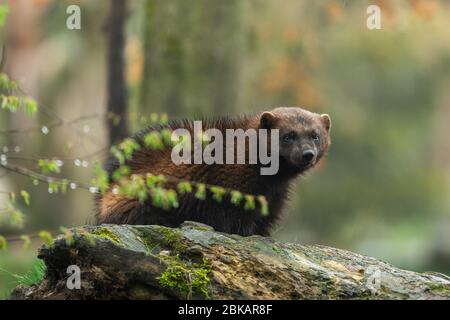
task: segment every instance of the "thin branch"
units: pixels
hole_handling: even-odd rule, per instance
[[[20,237],[24,236],[22,235],[18,236],[5,237],[6,241],[9,242],[22,241],[24,240]],[[29,234],[24,235],[27,236],[31,239],[35,238],[39,238],[39,236],[36,232],[36,234]]]
[[[47,176],[36,172],[20,166],[8,164],[2,164],[1,167],[7,170],[45,183],[53,183],[62,184],[68,181],[70,183],[75,183],[78,189],[79,188],[88,190],[92,187],[88,184],[76,181],[69,179],[59,178]]]
[[[84,115],[79,117],[68,121],[62,119],[52,123],[44,126],[50,129],[55,129],[64,125],[74,125],[80,122],[88,120],[97,119],[102,119],[107,115],[103,114],[95,113],[96,114]],[[36,126],[23,129],[12,129],[0,130],[0,134],[15,134],[28,133],[32,132],[41,131],[44,125],[40,126]],[[78,131],[82,130],[79,128],[74,128]],[[39,107],[43,108],[42,106]]]
[[[40,238],[39,233],[40,232],[32,232],[34,233],[18,235],[4,237],[7,242],[12,242],[23,241],[22,237],[25,236],[30,238],[31,239],[35,239]],[[47,231],[56,237],[58,235],[63,233],[59,230],[49,230],[51,231]]]
[[[76,122],[77,123],[82,120],[86,120],[92,117],[99,117],[99,114],[89,115],[82,116],[74,120],[70,121],[66,121],[52,110],[43,105],[39,105],[38,112],[40,112],[55,120],[55,122],[45,126],[49,129],[55,129],[60,127],[65,124],[72,128],[78,135],[87,135],[83,130],[76,126]],[[41,131],[44,126],[38,126],[24,129],[15,129],[1,130],[0,134],[21,134]],[[26,92],[18,85],[17,91],[24,96],[28,96]],[[98,145],[101,143],[92,137],[90,137],[89,141]]]
[[[16,152],[10,152],[14,155],[8,155],[7,158],[9,160],[25,161],[36,162],[40,160],[41,159],[50,159],[66,161],[72,161],[90,159],[100,155],[109,151],[109,147],[104,147],[102,148],[87,154],[86,155],[75,158],[62,156],[42,156],[22,155],[18,156]],[[2,177],[1,175],[0,178]]]

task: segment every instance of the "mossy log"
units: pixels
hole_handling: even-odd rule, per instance
[[[72,234],[61,235],[49,246],[41,247],[38,257],[45,262],[47,270],[43,280],[34,286],[19,286],[13,292],[11,299],[231,299],[450,299],[450,279],[444,275],[432,273],[418,273],[399,269],[379,260],[346,251],[323,246],[282,243],[260,236],[243,237],[216,232],[212,228],[198,223],[186,222],[181,228],[175,229],[158,226],[120,226],[116,225],[88,226],[71,229]],[[66,271],[71,264],[80,267],[81,288],[69,290],[67,284],[69,275]]]

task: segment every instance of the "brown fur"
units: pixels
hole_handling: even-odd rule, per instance
[[[279,108],[256,115],[233,120],[226,118],[210,121],[203,121],[203,129],[216,128],[225,133],[225,129],[254,129],[263,128],[280,130],[280,141],[284,135],[291,133],[297,137],[293,142],[280,142],[280,170],[276,175],[270,176],[260,175],[260,165],[238,164],[231,165],[205,164],[176,166],[171,160],[171,147],[161,151],[150,150],[144,147],[141,141],[144,135],[153,130],[161,130],[162,126],[147,128],[133,137],[143,146],[126,164],[131,168],[132,174],[161,174],[177,178],[235,189],[244,193],[267,196],[270,214],[264,218],[258,210],[246,211],[230,203],[228,196],[220,203],[214,201],[209,193],[206,200],[200,201],[191,194],[181,196],[179,208],[169,211],[154,207],[148,202],[140,203],[135,199],[131,199],[109,192],[97,199],[97,223],[128,224],[155,224],[176,227],[186,220],[198,221],[212,226],[219,231],[244,235],[260,234],[267,235],[273,225],[280,216],[289,188],[293,179],[313,166],[325,155],[329,144],[330,119],[327,115],[320,115],[298,108],[291,108]],[[298,160],[307,145],[316,151],[316,157],[312,163],[305,165]],[[185,128],[192,132],[192,121],[185,120],[172,122],[166,126],[172,129]],[[104,166],[111,175],[120,165],[112,156]],[[311,137],[314,131],[321,136],[320,142],[314,142]]]

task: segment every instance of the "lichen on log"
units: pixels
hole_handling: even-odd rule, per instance
[[[192,222],[186,222],[179,228],[170,228],[159,226],[140,226],[118,225],[86,226],[71,229],[71,236],[61,235],[49,246],[42,247],[37,256],[45,262],[47,270],[43,280],[34,286],[18,286],[11,295],[11,299],[450,299],[450,277],[435,273],[419,273],[400,269],[379,260],[347,251],[324,246],[283,243],[261,236],[244,237],[216,232],[208,226]],[[78,266],[80,270],[81,288],[70,290],[67,285],[67,268],[72,265]]]

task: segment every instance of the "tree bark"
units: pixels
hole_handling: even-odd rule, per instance
[[[450,277],[434,273],[418,273],[399,269],[379,260],[346,251],[323,246],[280,243],[272,239],[258,236],[244,237],[215,232],[211,227],[187,221],[180,229],[157,226],[137,226],[117,225],[89,226],[72,229],[72,235],[59,236],[51,246],[40,248],[39,256],[48,267],[43,281],[31,287],[18,286],[12,294],[12,299],[239,299],[450,299]],[[78,265],[81,271],[81,290],[67,290],[67,269],[68,265]]]
[[[127,114],[128,109],[127,96],[127,90],[125,76],[125,60],[124,56],[125,40],[125,26],[127,11],[127,7],[126,0],[111,0],[110,14],[108,22],[108,102],[107,109],[109,115],[107,119],[109,138],[110,145],[118,143],[129,135]]]

